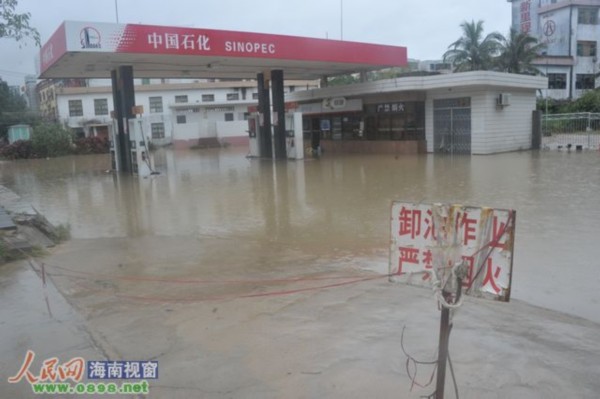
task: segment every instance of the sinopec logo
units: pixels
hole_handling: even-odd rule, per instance
[[[101,38],[100,34],[98,30],[92,27],[86,27],[81,30],[80,35],[80,40],[82,49],[97,49],[101,48]]]

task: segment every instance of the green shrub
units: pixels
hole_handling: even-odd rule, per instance
[[[59,224],[59,225],[55,227],[55,232],[54,237],[51,238],[56,242],[59,243],[69,240],[71,237],[70,229],[71,229],[69,224]]]
[[[42,124],[34,127],[31,140],[34,154],[40,157],[56,157],[70,154],[72,150],[72,133],[61,126],[57,124]]]
[[[591,90],[584,93],[578,100],[560,100],[552,99],[538,98],[537,105],[537,109],[545,112],[547,106],[548,114],[567,113],[578,113],[583,112],[600,113],[600,90]]]

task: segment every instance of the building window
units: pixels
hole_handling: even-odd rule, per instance
[[[588,56],[595,57],[597,53],[596,50],[597,49],[597,45],[595,41],[578,41],[577,44],[577,56]]]
[[[186,115],[177,115],[176,118],[176,123],[179,124],[186,124],[187,122]]]
[[[108,115],[108,103],[107,99],[94,99],[94,105],[95,115]]]
[[[165,134],[164,123],[151,123],[151,134],[153,139],[161,139],[165,137]]]
[[[188,96],[186,95],[176,95],[175,98],[175,103],[187,103],[188,101]]]
[[[83,111],[82,100],[70,100],[68,101],[69,111],[69,115],[72,117],[83,116]]]
[[[594,89],[595,87],[595,75],[593,74],[577,74],[576,77],[576,89],[586,90],[589,89]]]
[[[254,93],[252,93],[252,99],[254,100],[258,100],[259,96],[260,95],[256,92]]]
[[[149,97],[149,107],[150,113],[161,113],[163,112],[163,108],[162,97],[158,96],[159,97]]]
[[[239,100],[239,93],[227,93],[227,101],[232,101]]]
[[[578,24],[585,24],[596,25],[598,22],[598,8],[579,7],[578,12]]]
[[[566,89],[566,74],[560,73],[549,73],[548,76],[548,89]]]
[[[143,86],[144,85],[149,85],[150,83],[150,79],[148,78],[142,78],[141,82]]]
[[[224,114],[225,120],[226,121],[234,121],[234,113],[226,113]]]
[[[205,102],[213,102],[215,101],[215,97],[214,94],[203,94],[202,97],[202,101]]]

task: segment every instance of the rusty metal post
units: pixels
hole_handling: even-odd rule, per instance
[[[446,371],[446,367],[448,355],[450,328],[450,309],[446,307],[442,306],[440,327],[439,344],[436,391],[435,399],[444,399],[444,394]]]

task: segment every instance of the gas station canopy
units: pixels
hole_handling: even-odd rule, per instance
[[[279,69],[284,71],[286,79],[313,79],[327,76],[405,66],[407,62],[407,51],[404,47],[268,34],[163,26],[65,21],[42,48],[40,54],[40,78],[110,78],[110,71],[122,65],[132,65],[136,78],[188,78],[255,79],[257,74]]]

